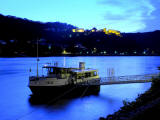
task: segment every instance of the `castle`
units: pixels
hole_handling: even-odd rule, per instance
[[[118,36],[122,36],[121,35],[120,31],[109,29],[107,30],[106,28],[98,30],[95,28],[92,29],[88,31],[89,30],[86,31],[82,28],[75,28],[77,29],[72,29],[72,32],[77,32],[81,33],[86,32],[103,32],[107,35],[112,35],[113,34]]]

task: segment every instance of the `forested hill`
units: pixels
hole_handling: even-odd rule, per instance
[[[56,22],[50,22],[44,23],[42,22],[29,20],[25,18],[24,19],[15,17],[13,16],[5,16],[1,14],[0,15],[0,39],[8,40],[15,39],[19,40],[22,39],[26,40],[29,39],[36,39],[37,35],[39,37],[44,37],[48,36],[48,40],[50,36],[49,33],[55,34],[53,33],[57,32],[67,32],[65,33],[71,32],[73,28],[77,28],[75,26],[64,23]],[[49,35],[46,35],[47,34]]]
[[[91,32],[91,30],[87,30],[84,32],[72,32],[72,28],[73,29],[78,27],[65,23],[55,22],[50,22],[44,23],[42,22],[19,18],[12,16],[5,16],[0,13],[0,56],[36,56],[36,49],[37,39],[39,44],[39,54],[42,56],[50,56],[66,54],[75,55],[160,55],[160,37],[159,39],[160,32],[159,30],[151,32],[141,33],[121,33],[121,37],[114,34],[110,34],[106,35],[103,31],[95,32]]]

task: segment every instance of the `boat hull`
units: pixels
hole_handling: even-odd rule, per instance
[[[77,96],[84,94],[88,95],[89,94],[98,94],[100,90],[100,86],[99,85],[89,86],[81,86],[69,85],[65,86],[67,85],[63,86],[29,86],[29,87],[31,90],[33,94],[34,95],[43,96],[41,95],[46,96],[55,96],[63,94],[66,96],[66,95]]]

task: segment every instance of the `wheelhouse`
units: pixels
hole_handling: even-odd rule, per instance
[[[98,76],[97,70],[89,69],[87,70],[73,70],[73,71],[75,74],[77,79],[80,79],[93,77]]]
[[[47,69],[47,76],[50,77],[57,77],[62,79],[67,78],[72,74],[72,70],[77,68],[66,68],[62,67],[48,66],[44,66],[43,68]]]

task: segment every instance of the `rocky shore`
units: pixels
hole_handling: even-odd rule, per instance
[[[120,110],[111,115],[109,115],[105,118],[101,117],[100,120],[156,120],[160,119],[160,78],[159,78],[152,80],[152,85],[150,89],[143,94],[137,96],[139,97],[134,101],[132,102],[123,101],[124,106],[120,108]]]

